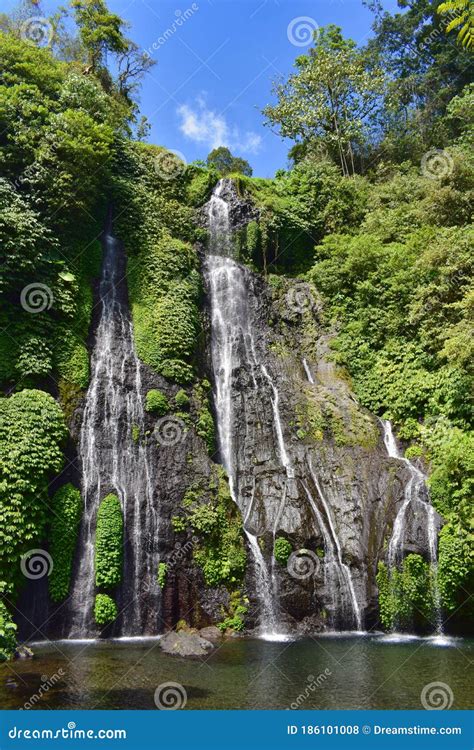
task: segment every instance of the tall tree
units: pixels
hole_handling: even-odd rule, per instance
[[[353,40],[343,38],[340,28],[331,24],[321,30],[308,54],[298,57],[295,62],[296,71],[285,82],[276,82],[274,89],[278,102],[263,109],[268,124],[277,126],[282,137],[292,138],[303,144],[321,148],[337,162],[346,176],[355,172],[355,151],[361,148],[367,136],[369,119],[375,114],[380,104],[384,83],[384,74],[367,52],[357,48]]]
[[[207,166],[214,167],[222,176],[233,172],[237,172],[248,176],[252,176],[252,169],[248,161],[240,157],[234,157],[229,149],[223,145],[212,150],[207,157]]]
[[[81,40],[87,55],[88,65],[91,72],[96,72],[104,63],[105,56],[108,51],[121,54],[125,53],[128,47],[128,43],[123,33],[124,22],[119,16],[110,12],[104,0],[72,0],[71,5],[73,9]]]

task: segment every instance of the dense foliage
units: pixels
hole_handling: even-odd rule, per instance
[[[94,616],[95,622],[99,625],[106,625],[112,622],[116,619],[118,613],[117,606],[114,600],[107,594],[100,593],[95,596],[94,611]]]
[[[453,39],[457,29],[467,47],[473,39],[465,2],[400,1],[400,12],[383,11],[376,0],[366,2],[374,11],[374,35],[362,49],[333,26],[321,30],[309,51],[296,59],[294,72],[275,86],[276,100],[264,108],[267,121],[296,142],[290,152],[291,166],[270,180],[251,177],[250,164],[220,147],[204,161],[188,166],[162,148],[140,142],[147,124],[137,125],[137,106],[133,99],[138,81],[152,63],[125,34],[126,24],[100,0],[74,0],[51,21],[54,35],[45,48],[22,38],[20,17],[0,15],[0,384],[5,397],[0,398],[0,595],[0,660],[13,654],[15,627],[8,609],[23,581],[19,565],[22,554],[43,542],[55,562],[48,584],[53,602],[67,596],[82,502],[75,487],[65,484],[50,501],[47,486],[62,470],[66,428],[89,381],[88,339],[101,260],[100,236],[107,202],[113,198],[116,231],[128,250],[127,279],[137,352],[142,361],[169,380],[186,385],[173,399],[154,389],[147,394],[146,410],[158,417],[171,411],[202,438],[213,457],[216,443],[209,382],[196,377],[199,370],[201,284],[196,243],[206,238],[196,219],[196,208],[205,204],[219,176],[232,173],[242,196],[252,199],[259,214],[237,238],[243,260],[267,275],[275,292],[287,290],[282,275],[303,276],[324,300],[324,322],[333,334],[333,360],[346,371],[361,404],[393,422],[411,457],[420,458],[428,469],[432,502],[446,522],[440,534],[437,584],[444,611],[464,628],[473,591],[472,512],[474,450],[469,395],[472,391],[472,233],[474,87],[469,85],[468,53]],[[183,515],[172,518],[174,533],[192,533],[200,537],[192,552],[207,585],[227,585],[232,597],[220,627],[241,629],[247,605],[240,591],[246,560],[241,521],[222,471],[215,470],[210,487],[191,487],[183,500]],[[381,618],[385,627],[429,628],[433,602],[433,573],[419,556],[409,555],[398,571],[378,570]],[[123,520],[119,499],[110,494],[102,502],[97,517],[96,584],[106,591],[119,584],[122,574]],[[298,438],[311,440],[329,432],[340,446],[348,443],[329,404],[297,416]],[[107,592],[96,595],[95,619],[100,626],[115,619],[118,608]],[[283,565],[292,549],[285,538],[275,539],[274,557]],[[159,585],[165,586],[167,570],[164,560],[157,570]],[[141,438],[137,424],[129,426],[136,441]],[[37,16],[33,1],[24,13]]]
[[[14,593],[15,588],[23,579],[20,569],[20,559],[23,554],[35,547],[44,537],[47,522],[51,514],[51,503],[48,496],[48,487],[52,478],[59,473],[63,465],[63,447],[66,435],[64,419],[60,408],[51,396],[39,390],[25,390],[0,400],[0,587],[9,595]]]
[[[123,515],[121,505],[117,495],[109,494],[101,501],[97,515],[95,546],[95,581],[97,587],[112,588],[118,585],[122,581],[123,558]]]
[[[209,586],[224,584],[235,590],[235,585],[241,581],[246,567],[246,554],[242,531],[242,519],[231,497],[227,478],[220,467],[216,467],[208,487],[190,487],[183,499],[184,514],[181,523],[174,528],[178,532],[190,529],[199,539],[193,550],[193,557],[202,570],[205,582]]]
[[[394,570],[390,573],[383,562],[379,563],[377,582],[379,591],[380,618],[383,626],[389,629],[432,632],[436,629],[434,579],[429,565],[419,555],[409,554],[404,560],[401,570]]]
[[[50,526],[49,538],[50,542],[50,552],[53,562],[53,568],[48,580],[50,597],[55,603],[65,599],[69,591],[74,551],[77,543],[77,536],[83,508],[83,504],[80,491],[71,484],[66,484],[55,493],[51,504],[53,516]]]

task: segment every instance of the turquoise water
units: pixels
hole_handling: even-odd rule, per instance
[[[283,709],[287,708],[354,709],[422,709],[421,696],[424,687],[433,682],[443,682],[453,708],[463,709],[472,708],[472,664],[474,653],[474,640],[448,639],[438,642],[429,639],[340,634],[314,637],[291,642],[266,641],[240,638],[225,642],[205,660],[189,660],[165,655],[160,649],[158,639],[80,642],[63,641],[34,645],[35,659],[0,665],[0,704],[2,709],[25,707],[63,709],[155,709],[154,694],[159,685],[171,681],[183,686],[187,709]]]

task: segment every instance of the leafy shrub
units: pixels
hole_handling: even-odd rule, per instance
[[[114,600],[107,594],[100,593],[95,596],[94,615],[95,622],[99,625],[106,625],[112,622],[116,619],[118,613],[117,606]]]
[[[12,617],[5,604],[1,599],[0,602],[0,662],[8,660],[12,658],[14,654],[16,646],[16,631],[17,627],[15,623],[13,622]]]
[[[159,389],[152,389],[147,392],[145,402],[145,409],[147,412],[162,416],[168,413],[170,409],[169,403],[167,397]]]
[[[98,510],[95,547],[95,580],[98,587],[112,588],[118,585],[122,579],[123,555],[123,515],[120,501],[116,495],[108,494],[101,502]]]
[[[197,418],[195,424],[196,433],[206,442],[209,455],[213,455],[216,449],[216,441],[214,420],[212,415],[208,393],[210,385],[207,381],[203,381],[195,386],[193,392],[194,400],[197,412]]]
[[[434,606],[434,587],[433,572],[428,564],[418,554],[410,554],[404,559],[401,570],[395,569],[389,572],[384,562],[379,562],[377,578],[379,593],[380,618],[383,626],[388,629],[395,628],[405,630],[414,629],[420,631],[432,629]]]
[[[292,551],[292,545],[288,540],[283,537],[276,537],[274,545],[274,552],[273,550],[274,557],[280,564],[285,566]]]
[[[187,409],[190,403],[190,399],[185,390],[181,389],[176,393],[174,400],[176,405],[178,409]]]
[[[58,405],[50,395],[38,390],[24,390],[9,397],[0,398],[0,458],[2,469],[2,480],[0,484],[0,581],[5,581],[7,594],[13,592],[15,584],[21,581],[19,563],[22,554],[45,536],[46,523],[49,519],[49,500],[47,490],[51,478],[59,473],[64,461],[62,449],[67,434],[63,416]]]
[[[205,583],[209,586],[215,586],[223,583],[232,587],[242,579],[246,564],[246,552],[243,538],[242,521],[239,511],[231,498],[227,480],[221,467],[216,467],[215,473],[207,490],[199,487],[189,488],[183,499],[183,506],[186,510],[186,526],[201,537],[201,541],[193,547],[193,558],[203,571]]]
[[[50,541],[50,551],[54,564],[48,580],[49,591],[52,601],[58,602],[64,599],[68,594],[74,553],[77,542],[77,536],[83,508],[83,504],[80,491],[71,484],[67,484],[60,488],[55,494],[52,501],[53,518],[51,524],[49,537]]]
[[[167,563],[161,562],[158,564],[157,579],[158,584],[162,590],[166,584],[167,572],[168,568]]]

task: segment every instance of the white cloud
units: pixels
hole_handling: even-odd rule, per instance
[[[238,154],[256,154],[260,149],[262,140],[261,136],[252,131],[241,132],[238,127],[229,125],[225,117],[207,108],[203,98],[199,96],[194,106],[182,105],[177,109],[177,113],[180,118],[180,131],[188,138],[198,143],[205,144],[210,150],[220,146],[226,146]]]

